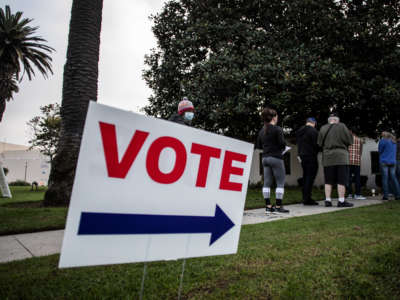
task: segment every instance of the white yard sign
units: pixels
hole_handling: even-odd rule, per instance
[[[190,127],[121,110],[91,102],[88,110],[68,215],[59,267],[68,267],[162,260],[237,253],[238,244],[253,150],[252,144],[210,133]]]

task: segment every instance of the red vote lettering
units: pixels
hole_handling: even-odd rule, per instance
[[[134,135],[130,142],[128,147],[123,156],[121,162],[119,162],[116,136],[116,132],[115,125],[101,122],[99,122],[103,145],[104,152],[108,174],[109,177],[120,178],[125,178],[128,172],[136,157],[144,143],[149,133],[144,131],[136,130]]]
[[[195,143],[192,143],[191,153],[198,154],[200,155],[200,159],[198,172],[196,184],[197,187],[205,187],[208,173],[209,165],[211,157],[218,158],[220,158],[221,151],[220,149],[207,146]]]
[[[157,139],[151,144],[148,150],[146,160],[146,167],[148,175],[156,182],[164,184],[170,184],[175,182],[180,179],[185,170],[187,159],[187,154],[184,144],[176,138],[164,136]],[[116,178],[125,178],[149,134],[148,132],[136,130],[120,162],[119,159],[116,132],[116,128],[114,124],[99,122],[108,176]],[[243,168],[231,166],[233,161],[246,162],[247,156],[243,154],[229,151],[225,151],[225,153],[219,188],[223,190],[242,191],[242,183],[230,182],[230,175],[237,175],[242,176],[244,172]],[[206,186],[209,167],[211,158],[219,159],[221,155],[221,149],[195,143],[192,143],[191,149],[191,153],[200,155],[199,167],[196,182],[196,187],[204,187]],[[163,173],[159,167],[159,161],[161,153],[165,148],[171,148],[175,153],[175,163],[173,169],[168,173]]]
[[[160,137],[153,142],[149,148],[146,160],[146,165],[147,171],[150,177],[156,182],[166,184],[170,184],[177,181],[182,175],[184,171],[186,164],[187,156],[185,148],[183,144],[178,139],[171,137]],[[161,152],[165,148],[172,148],[175,152],[176,156],[175,161],[175,165],[170,173],[163,173],[159,168],[159,159]]]
[[[242,176],[244,171],[243,168],[240,168],[232,166],[232,161],[246,162],[247,157],[246,155],[229,151],[226,151],[225,154],[220,184],[220,189],[227,190],[237,191],[241,191],[242,189],[242,185],[241,183],[231,182],[230,180],[230,176],[231,174],[235,175],[239,175]]]

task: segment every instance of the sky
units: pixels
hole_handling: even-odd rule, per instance
[[[104,104],[130,111],[138,112],[146,105],[151,92],[142,78],[142,72],[144,68],[144,54],[150,54],[150,49],[156,48],[157,42],[151,30],[152,23],[148,16],[159,13],[166,1],[160,0],[104,0],[100,50],[98,93],[98,103]],[[56,102],[61,103],[62,91],[63,69],[66,59],[67,44],[72,0],[0,0],[0,7],[10,6],[12,13],[19,11],[23,12],[23,17],[33,19],[30,26],[40,26],[35,35],[40,36],[47,40],[47,44],[57,50],[51,54],[53,74],[46,79],[37,70],[36,75],[30,82],[26,77],[19,85],[20,91],[14,95],[14,99],[8,102],[0,127],[0,141],[15,144],[28,145],[31,134],[26,123],[34,117],[40,115],[40,106]]]

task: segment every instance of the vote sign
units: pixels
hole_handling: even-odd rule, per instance
[[[237,250],[253,150],[252,144],[174,123],[125,111],[91,102],[87,115],[69,208],[59,267],[67,267],[163,260],[236,253]]]

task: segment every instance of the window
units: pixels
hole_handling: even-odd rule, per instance
[[[378,174],[380,173],[379,160],[379,152],[377,151],[372,151],[370,152],[371,164],[371,173],[374,174]]]
[[[284,163],[285,167],[286,175],[290,175],[291,173],[291,157],[290,152],[286,152],[284,156]]]

